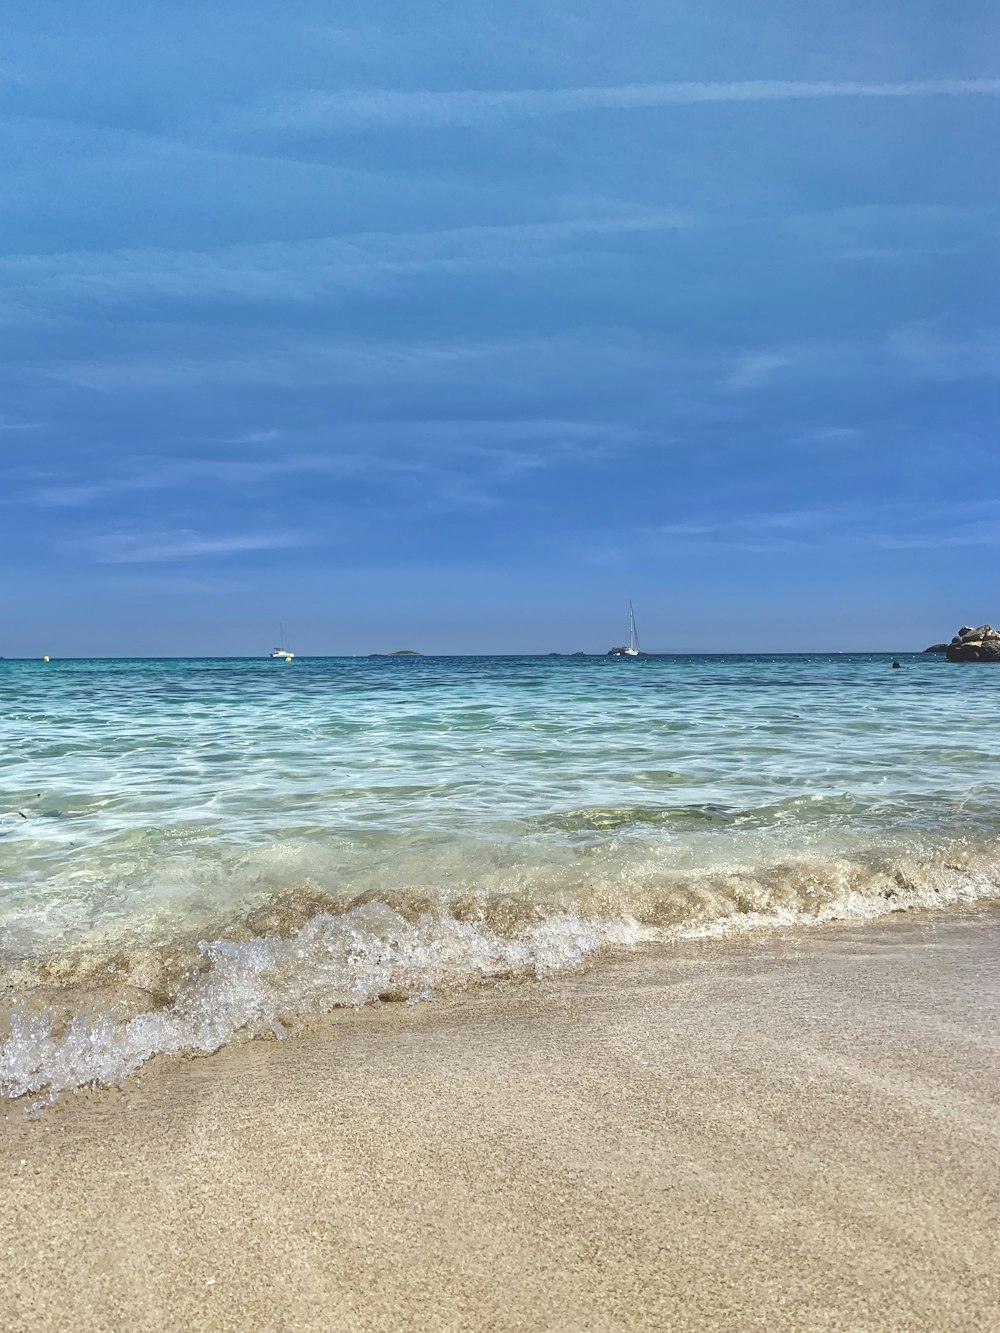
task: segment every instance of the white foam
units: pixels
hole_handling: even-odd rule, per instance
[[[209,966],[190,975],[170,1007],[143,1012],[125,1020],[90,1009],[73,1015],[65,1026],[22,1005],[11,1011],[9,1036],[0,1053],[0,1088],[10,1098],[43,1092],[53,1094],[93,1083],[118,1084],[155,1054],[185,1051],[214,1052],[237,1034],[253,1037],[270,1033],[280,1038],[303,1021],[341,1006],[357,1007],[387,994],[418,1000],[445,989],[503,976],[540,976],[572,967],[605,945],[634,943],[655,933],[630,921],[587,921],[572,913],[551,917],[509,940],[482,926],[430,914],[411,924],[385,904],[371,903],[343,915],[319,914],[290,938],[268,937],[246,941],[216,940],[201,947]]]
[[[344,913],[321,911],[288,936],[214,940],[200,945],[200,962],[176,983],[170,1003],[125,1015],[100,993],[69,1015],[19,1002],[8,1014],[8,1036],[0,1051],[0,1089],[9,1097],[56,1094],[92,1083],[118,1084],[157,1053],[214,1052],[236,1036],[285,1035],[300,1024],[339,1007],[356,1007],[389,996],[414,1002],[437,993],[503,977],[539,977],[572,969],[605,947],[805,925],[843,919],[872,920],[900,911],[937,908],[1000,897],[996,857],[991,854],[874,870],[846,861],[787,864],[757,874],[738,872],[687,885],[662,886],[660,901],[651,904],[648,885],[641,888],[641,902],[622,888],[617,911],[609,911],[608,886],[582,896],[576,909],[552,911],[508,934],[490,924],[488,913],[468,920],[440,909],[409,920],[384,901],[365,902]]]

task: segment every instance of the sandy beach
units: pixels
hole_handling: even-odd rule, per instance
[[[122,1090],[90,1090],[31,1117],[12,1103],[0,1123],[5,1200],[0,1225],[4,1269],[0,1321],[9,1330],[587,1330],[953,1330],[994,1329],[1000,1320],[1000,1064],[1000,915],[978,910],[733,940],[704,940],[599,964],[582,974],[414,1006],[390,1005],[339,1014],[319,1028],[285,1042],[252,1042],[207,1058],[157,1060]]]

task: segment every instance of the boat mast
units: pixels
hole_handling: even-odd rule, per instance
[[[629,649],[638,650],[637,636],[632,602],[630,599],[629,604]]]

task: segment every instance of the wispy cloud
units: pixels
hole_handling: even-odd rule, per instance
[[[1000,546],[1000,499],[987,499],[965,503],[936,503],[925,501],[901,501],[881,503],[866,500],[844,501],[804,508],[762,510],[745,507],[738,513],[706,514],[644,530],[643,537],[654,545],[661,543],[704,544],[747,552],[772,553],[803,551],[818,547],[865,547],[899,551],[955,546]]]
[[[174,576],[169,574],[118,572],[108,571],[103,580],[104,586],[112,593],[120,591],[186,596],[200,598],[242,592],[253,585],[244,579],[211,577],[200,571],[193,577]]]
[[[738,214],[708,215],[673,209],[651,209],[602,199],[591,214],[494,225],[473,224],[443,229],[349,232],[297,241],[271,241],[203,248],[88,250],[0,255],[0,312],[5,302],[19,320],[30,310],[49,316],[63,302],[84,304],[89,312],[97,306],[153,298],[209,300],[220,297],[301,301],[335,290],[381,289],[390,278],[424,274],[435,276],[570,260],[577,254],[592,265],[595,245],[646,234],[760,225],[759,217]],[[840,208],[768,219],[766,225],[829,249],[837,258],[946,253],[944,244],[878,247],[871,238],[889,233],[898,238],[902,228],[920,235],[929,228],[995,227],[995,215],[989,210],[912,206],[891,208],[870,206]]]
[[[307,386],[376,388],[385,395],[399,394],[404,387],[467,384],[506,385],[508,401],[514,376],[522,398],[530,385],[535,392],[558,383],[603,380],[615,374],[640,379],[656,361],[648,342],[618,329],[573,329],[556,336],[432,339],[353,337],[328,340],[251,329],[241,337],[232,334],[223,346],[211,332],[174,350],[50,362],[38,368],[48,378],[101,392],[128,391],[160,386],[227,383],[295,387]],[[674,365],[679,367],[682,350],[677,351]]]
[[[51,311],[54,299],[85,302],[87,306],[151,297],[208,299],[222,296],[291,301],[311,298],[333,289],[379,286],[391,277],[427,273],[439,275],[536,263],[576,242],[648,232],[675,231],[695,225],[692,218],[674,211],[618,211],[609,215],[492,226],[475,225],[443,230],[355,233],[296,242],[268,242],[206,250],[129,250],[10,256],[0,260],[0,287],[17,314],[26,307]]]
[[[870,247],[845,250],[835,257],[845,261],[902,262],[911,260],[948,255],[955,255],[969,252],[965,247],[943,246],[932,247]]]
[[[964,330],[960,335],[942,325],[940,321],[921,321],[900,326],[891,332],[886,339],[886,350],[890,359],[912,373],[931,379],[954,380],[1000,377],[1000,333],[996,329]]]
[[[1000,527],[995,520],[984,520],[976,523],[963,523],[960,532],[939,532],[923,534],[900,535],[888,533],[874,533],[871,537],[871,542],[886,551],[904,551],[926,549],[981,547],[1000,547]]]
[[[27,497],[29,503],[45,508],[74,508],[89,505],[101,499],[113,490],[122,488],[118,486],[83,484],[70,484],[68,485],[45,486],[31,492]]]
[[[424,91],[364,90],[342,93],[317,92],[290,100],[258,115],[260,120],[289,129],[313,127],[416,126],[463,126],[503,119],[535,117],[599,110],[639,110],[682,105],[792,101],[853,98],[902,98],[1000,96],[1000,79],[949,79],[893,82],[764,80],[721,82],[674,82],[544,89]]]
[[[29,422],[19,421],[6,417],[0,416],[0,431],[6,432],[23,431],[39,429],[42,423],[38,422]]]
[[[156,563],[201,558],[222,557],[243,553],[279,550],[302,546],[307,540],[303,533],[291,531],[278,533],[213,535],[182,529],[157,533],[120,532],[97,535],[81,543],[79,547],[97,563],[120,564]]]
[[[773,381],[801,386],[839,383],[937,381],[990,381],[1000,378],[1000,330],[995,328],[959,329],[950,321],[933,319],[906,323],[883,332],[854,339],[800,342],[792,349],[773,348],[747,349],[738,354],[720,378],[719,385],[724,391],[756,391],[770,388]]]
[[[77,509],[98,506],[120,511],[125,503],[134,513],[142,495],[154,495],[161,523],[172,505],[188,496],[217,497],[220,503],[253,503],[289,488],[311,496],[323,492],[329,506],[337,507],[339,482],[354,482],[352,505],[376,506],[392,493],[426,509],[446,510],[499,505],[524,475],[549,468],[599,463],[644,438],[637,428],[612,421],[517,417],[509,419],[376,421],[340,427],[333,437],[321,431],[305,442],[310,450],[251,452],[241,458],[130,459],[111,472],[99,470],[92,459],[78,478],[25,478],[31,484],[22,491],[14,489],[4,498],[9,504],[29,504],[42,508]],[[104,560],[131,561],[142,545],[115,535],[86,539],[86,548]]]
[[[220,442],[228,444],[264,444],[273,443],[282,437],[283,431],[276,429],[259,429],[228,438]]]
[[[43,507],[68,508],[82,507],[129,493],[181,490],[215,485],[230,494],[244,487],[253,487],[289,474],[350,472],[337,452],[332,454],[291,455],[281,454],[274,457],[238,459],[181,459],[165,461],[133,460],[130,470],[103,476],[100,480],[40,486],[22,497],[32,504]]]
[[[772,353],[750,353],[741,357],[736,367],[727,377],[724,382],[727,388],[735,390],[752,390],[762,386],[779,370],[794,364],[795,358],[784,354]]]

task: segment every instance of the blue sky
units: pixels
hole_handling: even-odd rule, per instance
[[[255,653],[269,650],[280,620],[298,652],[602,650],[622,638],[626,599],[634,598],[644,647],[663,650],[917,648],[969,621],[1000,620],[998,181],[1000,10],[986,3],[872,2],[807,7],[798,0],[484,3],[126,3],[5,5],[0,63],[0,524],[0,654]]]

